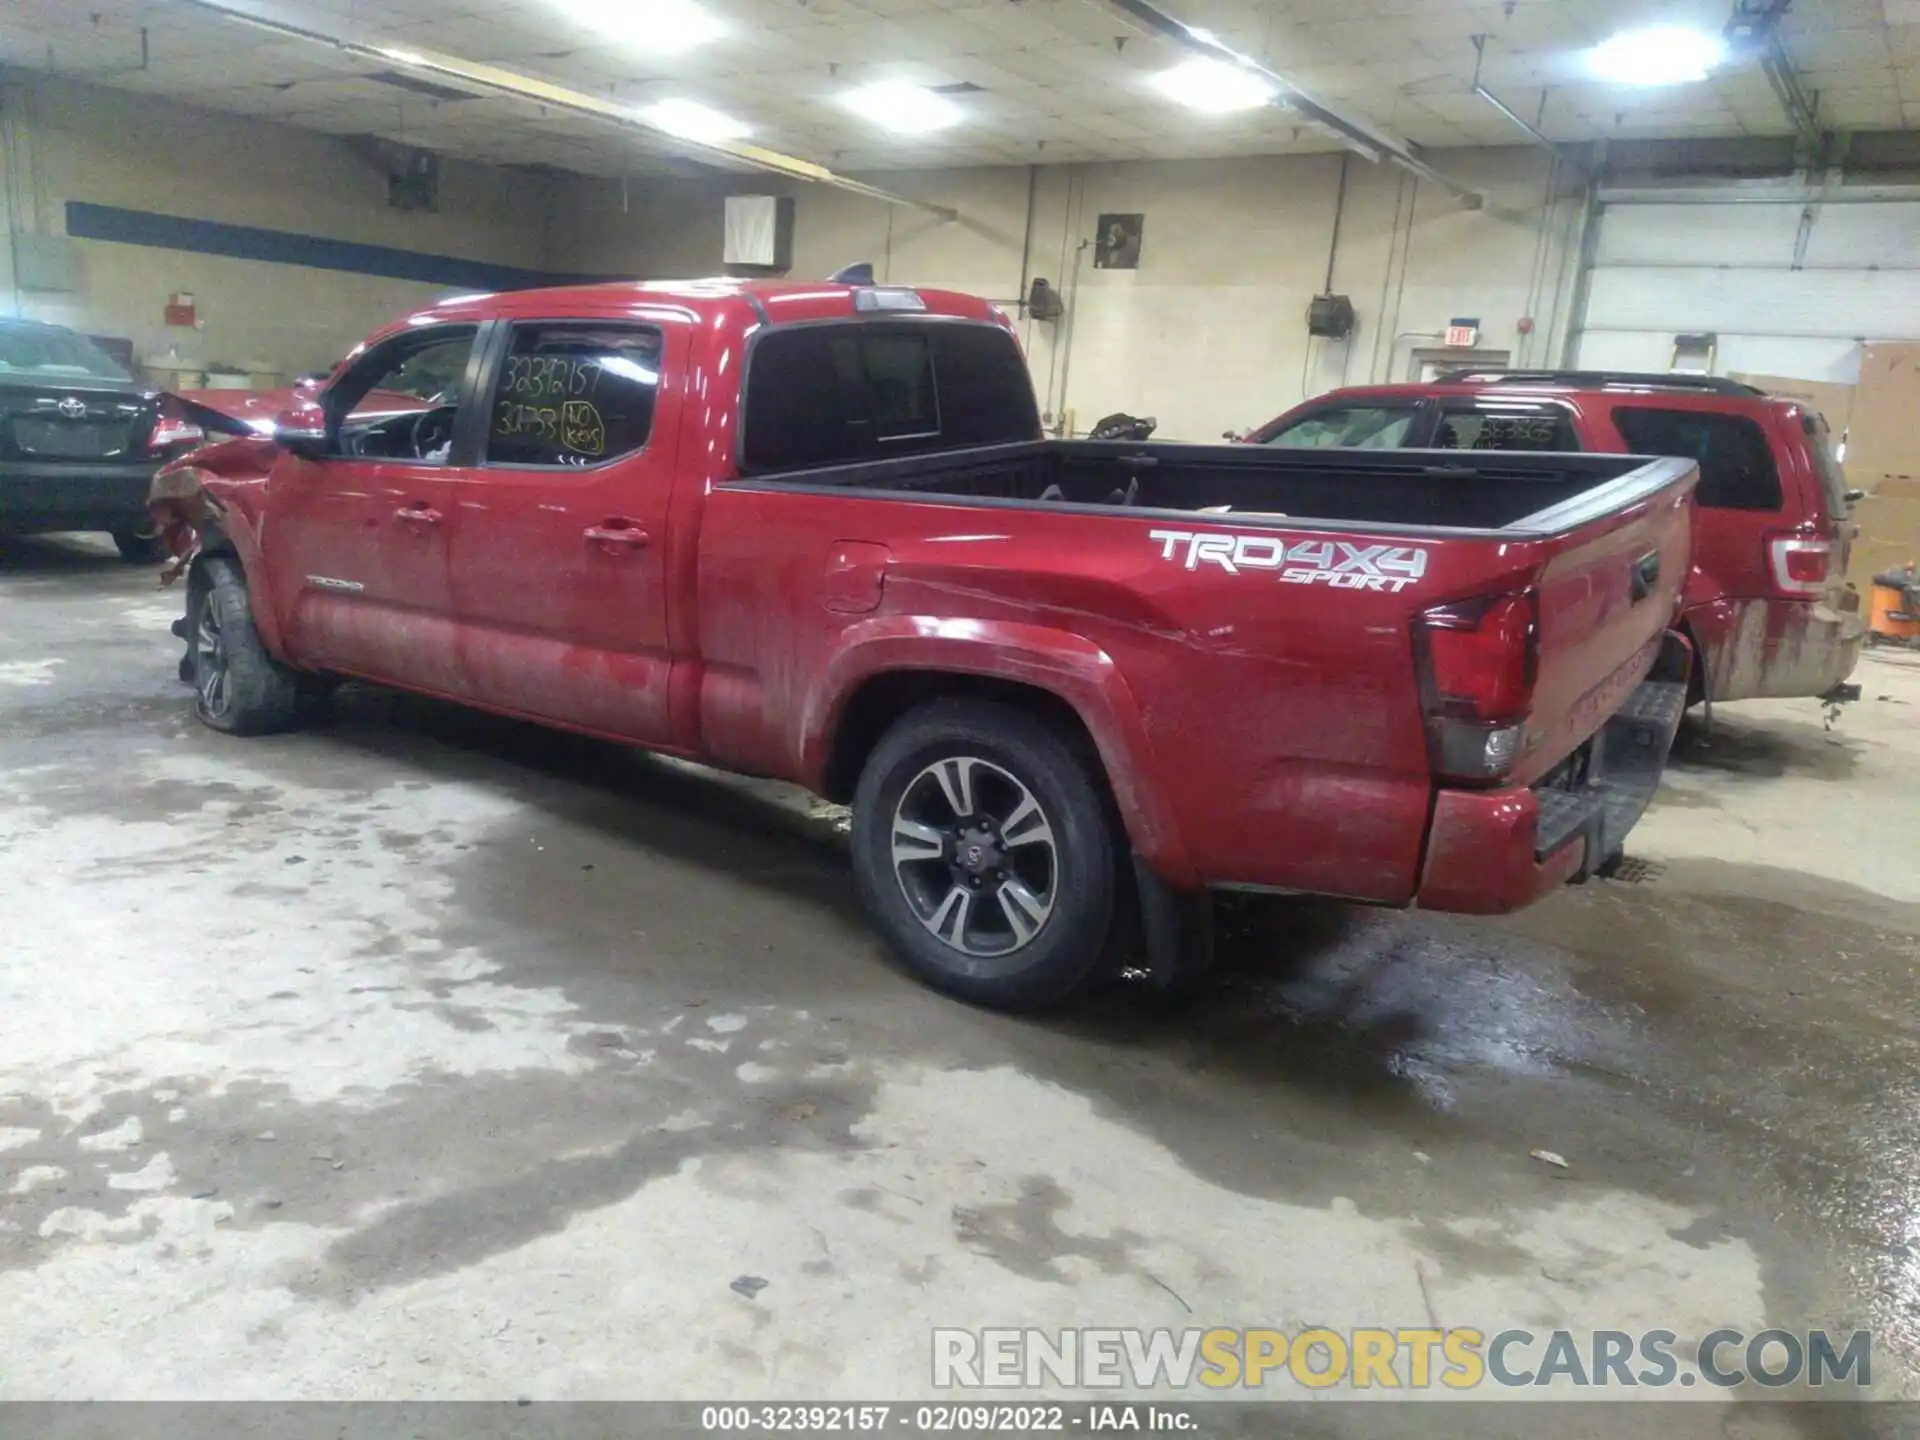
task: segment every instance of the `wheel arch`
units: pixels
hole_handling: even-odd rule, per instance
[[[220,520],[207,522],[202,528],[200,544],[186,572],[190,606],[192,594],[208,585],[205,577],[207,562],[217,558],[229,559],[238,565],[252,601],[253,623],[268,651],[277,659],[286,660],[279,614],[265,580],[258,539],[244,516],[230,509]]]
[[[872,748],[899,718],[927,700],[952,696],[977,697],[1014,705],[1063,729],[1094,760],[1131,847],[1173,886],[1190,890],[1200,883],[1166,798],[1154,780],[1158,773],[1135,700],[1108,654],[1083,637],[1035,626],[970,624],[964,634],[928,632],[937,622],[898,624],[903,617],[887,617],[841,650],[819,678],[802,712],[801,770],[811,788],[840,803],[850,799]]]

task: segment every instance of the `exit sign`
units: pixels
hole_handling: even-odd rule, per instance
[[[1450,347],[1470,348],[1476,345],[1479,337],[1479,322],[1477,318],[1456,318],[1450,321],[1445,331],[1445,344]]]

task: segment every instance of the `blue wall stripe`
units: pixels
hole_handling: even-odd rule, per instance
[[[462,290],[497,291],[579,282],[593,277],[564,275],[406,250],[69,200],[66,206],[66,229],[69,236],[408,280]]]

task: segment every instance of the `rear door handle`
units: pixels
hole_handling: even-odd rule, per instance
[[[584,531],[585,538],[593,543],[638,548],[648,545],[651,539],[650,534],[644,527],[626,522],[610,521],[602,524],[589,527]]]
[[[425,526],[439,525],[443,517],[441,512],[424,502],[416,502],[395,510],[393,519],[397,522]]]
[[[1631,589],[1631,598],[1635,602],[1645,599],[1651,594],[1659,579],[1661,568],[1660,552],[1654,551],[1644,555],[1634,562]]]

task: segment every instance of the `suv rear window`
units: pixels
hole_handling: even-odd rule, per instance
[[[746,385],[742,469],[750,474],[807,468],[941,449],[1038,439],[1039,419],[1025,363],[1012,336],[995,326],[957,322],[853,322],[769,330],[753,346]]]
[[[1633,407],[1614,410],[1614,422],[1630,452],[1698,461],[1702,477],[1696,493],[1697,504],[1707,507],[1773,512],[1784,504],[1781,480],[1764,432],[1757,423],[1748,417],[1703,412]]]

